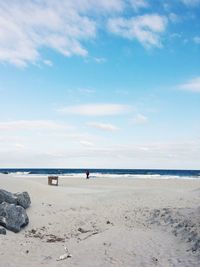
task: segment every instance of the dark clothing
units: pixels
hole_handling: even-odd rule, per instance
[[[86,179],[89,179],[89,171],[87,169],[86,174]]]

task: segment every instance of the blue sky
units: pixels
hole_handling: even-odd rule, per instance
[[[200,0],[176,0],[172,1],[124,0],[97,1],[91,0],[41,0],[7,1],[1,0],[0,5],[0,95],[1,99],[0,112],[0,167],[31,167],[96,168],[159,168],[200,169],[200,23]]]

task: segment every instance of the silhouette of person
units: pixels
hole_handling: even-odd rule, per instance
[[[86,179],[89,179],[89,174],[90,174],[88,169],[87,171],[86,169]]]

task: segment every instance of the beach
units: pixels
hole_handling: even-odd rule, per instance
[[[31,198],[31,206],[26,210],[29,218],[29,224],[18,233],[7,231],[7,235],[0,235],[0,267],[39,266],[70,266],[91,267],[126,266],[124,267],[157,266],[167,267],[176,266],[200,266],[200,207],[199,203],[200,193],[200,179],[148,179],[110,178],[104,177],[100,179],[88,179],[72,177],[59,177],[59,186],[49,186],[47,182],[47,176],[39,177],[18,177],[0,174],[0,188],[14,193],[18,192],[27,191]],[[59,260],[60,255],[68,254],[67,259]]]

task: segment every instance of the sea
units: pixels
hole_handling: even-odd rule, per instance
[[[200,178],[200,170],[178,170],[156,169],[89,169],[90,174],[90,178],[125,178],[123,179],[130,178],[147,178],[152,179],[150,178],[159,179],[195,179]],[[41,176],[56,175],[66,177],[85,177],[86,169],[75,169],[65,168],[67,169],[61,168],[50,168],[52,169],[44,168],[24,168],[26,169],[18,168],[17,169],[11,168],[1,168],[0,173],[7,174],[15,176],[24,176],[28,177],[35,176],[39,177]]]

